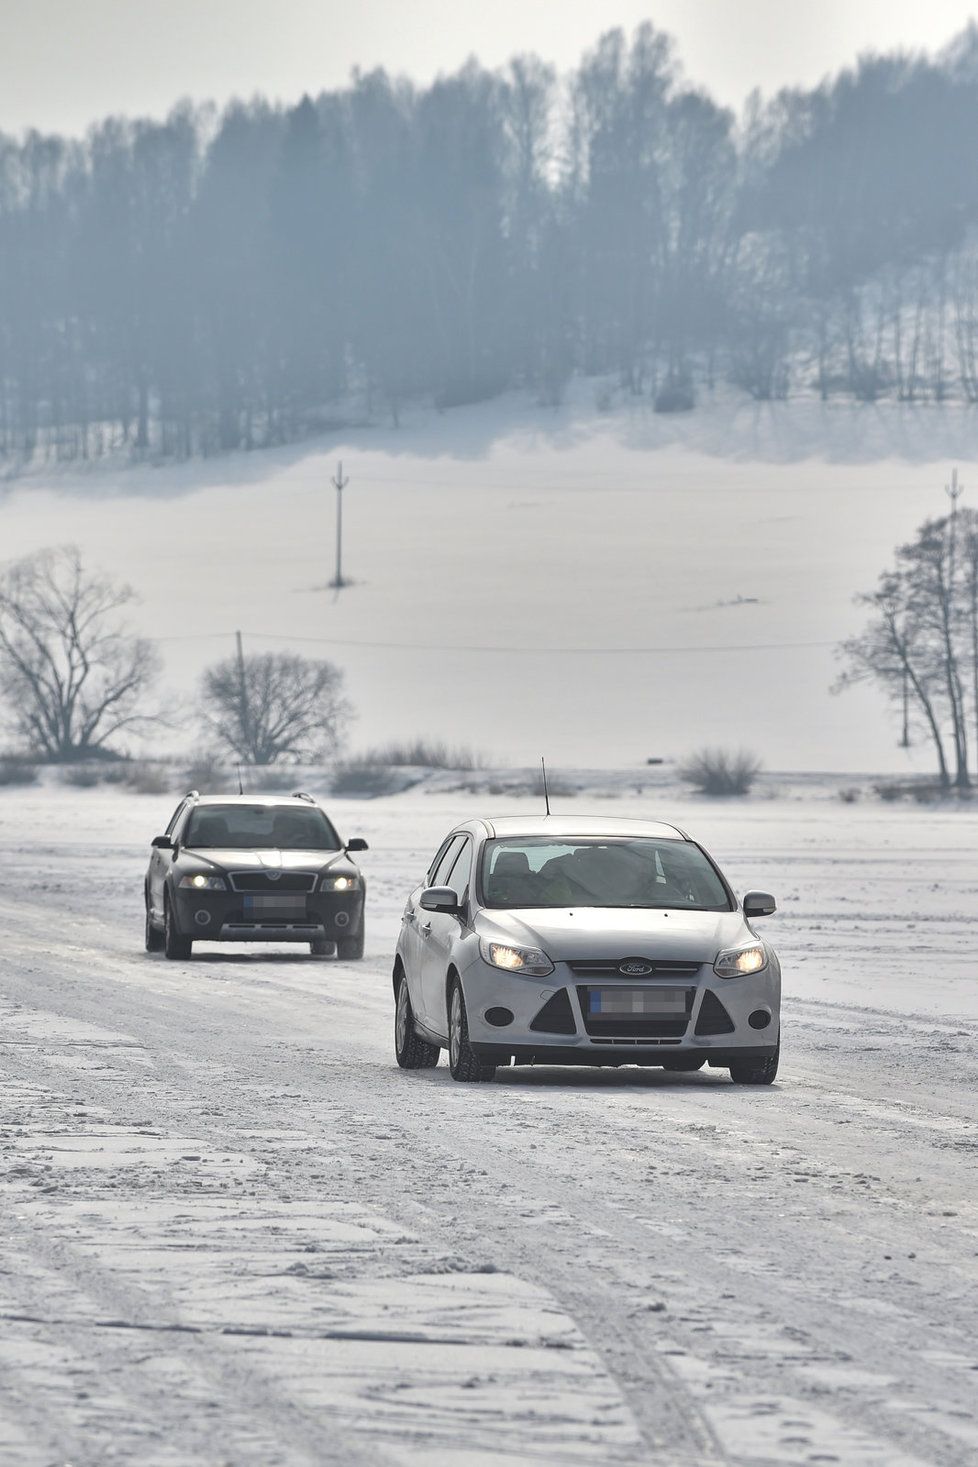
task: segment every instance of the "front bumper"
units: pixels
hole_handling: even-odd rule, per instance
[[[177,887],[174,895],[177,924],[183,936],[199,941],[218,942],[291,942],[336,941],[356,935],[363,920],[364,891],[360,889],[346,893],[318,892],[303,894],[301,901],[255,911],[246,900],[247,894],[230,891],[198,891]]]
[[[561,962],[547,979],[523,977],[492,967],[479,958],[462,973],[470,1044],[476,1052],[497,1062],[572,1064],[661,1064],[671,1058],[698,1059],[721,1066],[769,1057],[777,1046],[780,1028],[780,969],[773,958],[762,972],[727,980],[717,977],[708,963],[678,977],[585,979]],[[665,989],[684,994],[683,1011],[659,1016],[605,1017],[590,1013],[589,989]]]

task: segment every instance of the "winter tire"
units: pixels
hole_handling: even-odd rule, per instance
[[[451,986],[448,1009],[449,1027],[449,1060],[452,1079],[462,1082],[487,1082],[494,1079],[496,1066],[486,1061],[472,1050],[469,1041],[466,1010],[460,981],[456,977]]]
[[[771,1056],[763,1060],[729,1067],[732,1081],[736,1084],[745,1085],[769,1085],[773,1083],[778,1073],[780,1050],[780,1038],[777,1047]]]
[[[190,958],[192,954],[192,940],[180,934],[176,924],[172,903],[167,895],[164,900],[164,921],[163,948],[165,955],[168,959],[185,960]]]
[[[397,990],[395,1012],[395,1052],[398,1065],[404,1069],[425,1069],[437,1066],[440,1055],[440,1048],[420,1038],[415,1031],[412,1009],[406,980],[402,975]]]
[[[365,924],[362,919],[359,929],[354,935],[337,939],[337,957],[346,960],[358,960],[363,958],[364,954],[365,930]]]
[[[145,950],[150,953],[160,952],[163,948],[164,942],[164,935],[162,931],[153,925],[147,900],[145,914]]]

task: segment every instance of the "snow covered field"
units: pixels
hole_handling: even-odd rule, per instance
[[[774,769],[930,770],[929,749],[897,749],[898,728],[872,690],[829,695],[838,670],[833,647],[862,626],[853,595],[871,589],[894,550],[926,516],[943,513],[950,464],[961,464],[967,504],[978,490],[966,467],[978,456],[978,420],[971,408],[828,403],[757,404],[732,396],[684,417],[662,418],[643,403],[596,412],[598,384],[583,382],[556,411],[515,396],[437,416],[419,412],[401,428],[350,428],[312,444],[182,465],[37,471],[0,489],[0,560],[74,540],[93,564],[131,581],[144,600],[133,616],[142,631],[162,639],[167,689],[187,695],[204,665],[233,651],[232,632],[241,628],[249,651],[289,647],[339,662],[360,717],[352,735],[357,746],[426,732],[470,743],[504,762],[527,764],[544,751],[554,763],[638,764],[650,755],[680,758],[702,743],[747,744]],[[333,571],[334,473],[339,457],[352,481],[344,496],[345,570],[357,583],[338,597],[325,586]],[[187,745],[189,717],[170,739]]]
[[[499,802],[418,791],[373,804],[330,802],[342,831],[370,840],[367,960],[327,964],[293,951],[207,949],[185,964],[141,953],[141,884],[148,843],[174,802],[110,791],[0,790],[0,1059],[5,1097],[0,1184],[0,1461],[22,1467],[56,1464],[460,1464],[823,1464],[956,1467],[978,1459],[976,1116],[978,818],[967,810],[844,805],[812,781],[799,795],[725,805],[669,797],[641,811],[678,819],[712,848],[736,885],[772,888],[783,908],[765,927],[782,952],[786,989],[783,1076],[770,1092],[734,1088],[724,1072],[510,1070],[488,1087],[454,1086],[446,1070],[405,1075],[392,1062],[389,969],[402,899],[452,820]],[[572,809],[625,814],[625,802],[580,797]]]

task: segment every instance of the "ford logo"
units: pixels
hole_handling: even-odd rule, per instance
[[[632,959],[621,962],[618,970],[622,976],[630,977],[649,976],[654,972],[653,965],[648,961],[640,959]]]

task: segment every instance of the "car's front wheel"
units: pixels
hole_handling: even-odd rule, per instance
[[[183,936],[177,927],[172,903],[168,895],[164,898],[164,919],[163,948],[165,956],[169,959],[184,960],[189,959],[192,955],[192,939]]]
[[[359,929],[354,935],[337,939],[336,947],[338,958],[344,960],[358,960],[363,958],[365,941],[365,924],[362,918]]]
[[[745,1085],[769,1085],[773,1083],[778,1073],[780,1050],[780,1038],[773,1054],[762,1060],[741,1064],[734,1064],[729,1067],[732,1081],[736,1084]]]
[[[452,1079],[462,1082],[486,1082],[494,1079],[496,1066],[485,1060],[472,1049],[469,1040],[466,1010],[460,981],[456,977],[453,981],[449,998],[449,1060]]]
[[[145,950],[150,953],[162,951],[164,940],[164,933],[152,923],[147,899],[145,905]]]
[[[395,1052],[398,1065],[405,1069],[423,1069],[437,1066],[441,1051],[439,1047],[424,1040],[415,1031],[413,1013],[406,978],[402,975],[398,984],[395,1011]]]

